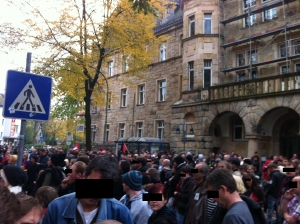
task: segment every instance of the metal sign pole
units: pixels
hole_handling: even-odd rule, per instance
[[[19,146],[18,155],[17,166],[21,167],[22,163],[22,160],[24,148],[26,127],[26,120],[22,119],[21,122],[21,128],[19,138]],[[31,69],[31,55],[33,55],[29,52],[27,52],[26,65],[26,72],[28,72],[29,73]]]

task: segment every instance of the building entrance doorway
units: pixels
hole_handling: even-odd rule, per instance
[[[289,159],[294,155],[292,154],[299,154],[300,150],[300,144],[299,125],[299,119],[294,119],[287,121],[282,127],[280,133],[280,154]]]

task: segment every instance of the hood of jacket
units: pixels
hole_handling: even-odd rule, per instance
[[[150,219],[149,220],[151,224],[153,223],[157,224],[162,223],[177,224],[176,213],[173,209],[165,206],[159,210],[156,214],[154,212],[152,215]]]

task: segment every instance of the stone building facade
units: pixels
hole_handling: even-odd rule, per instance
[[[300,151],[300,128],[299,124],[300,102],[300,37],[300,1],[288,0],[190,0],[181,2],[174,14],[167,22],[154,28],[157,35],[166,34],[171,36],[167,43],[160,49],[166,52],[166,57],[161,61],[161,55],[149,66],[149,70],[142,79],[132,78],[124,78],[129,82],[119,81],[127,75],[115,75],[108,80],[113,88],[113,95],[117,96],[113,102],[108,114],[109,136],[108,140],[112,141],[119,137],[125,123],[125,137],[137,136],[142,126],[142,136],[153,137],[160,137],[165,141],[170,143],[172,148],[180,151],[184,147],[188,150],[195,150],[206,155],[212,152],[233,151],[244,156],[251,156],[257,150],[261,156],[267,156],[273,154],[282,154],[288,157]],[[104,124],[104,112],[93,116],[93,122],[98,123],[100,137],[103,132]],[[161,81],[165,81],[166,86],[164,99],[160,103],[159,94]],[[145,100],[143,104],[139,105],[140,85],[144,85]],[[125,107],[120,106],[122,102],[121,89],[126,89],[127,102]],[[176,134],[176,129],[180,129],[182,134]],[[163,126],[163,134],[160,133]]]

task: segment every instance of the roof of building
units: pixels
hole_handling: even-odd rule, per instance
[[[154,32],[157,33],[161,31],[165,30],[172,27],[176,25],[182,24],[183,22],[183,11],[181,10],[179,5],[178,5],[174,13],[170,15],[166,18],[167,20],[167,22],[159,25],[154,28]]]

